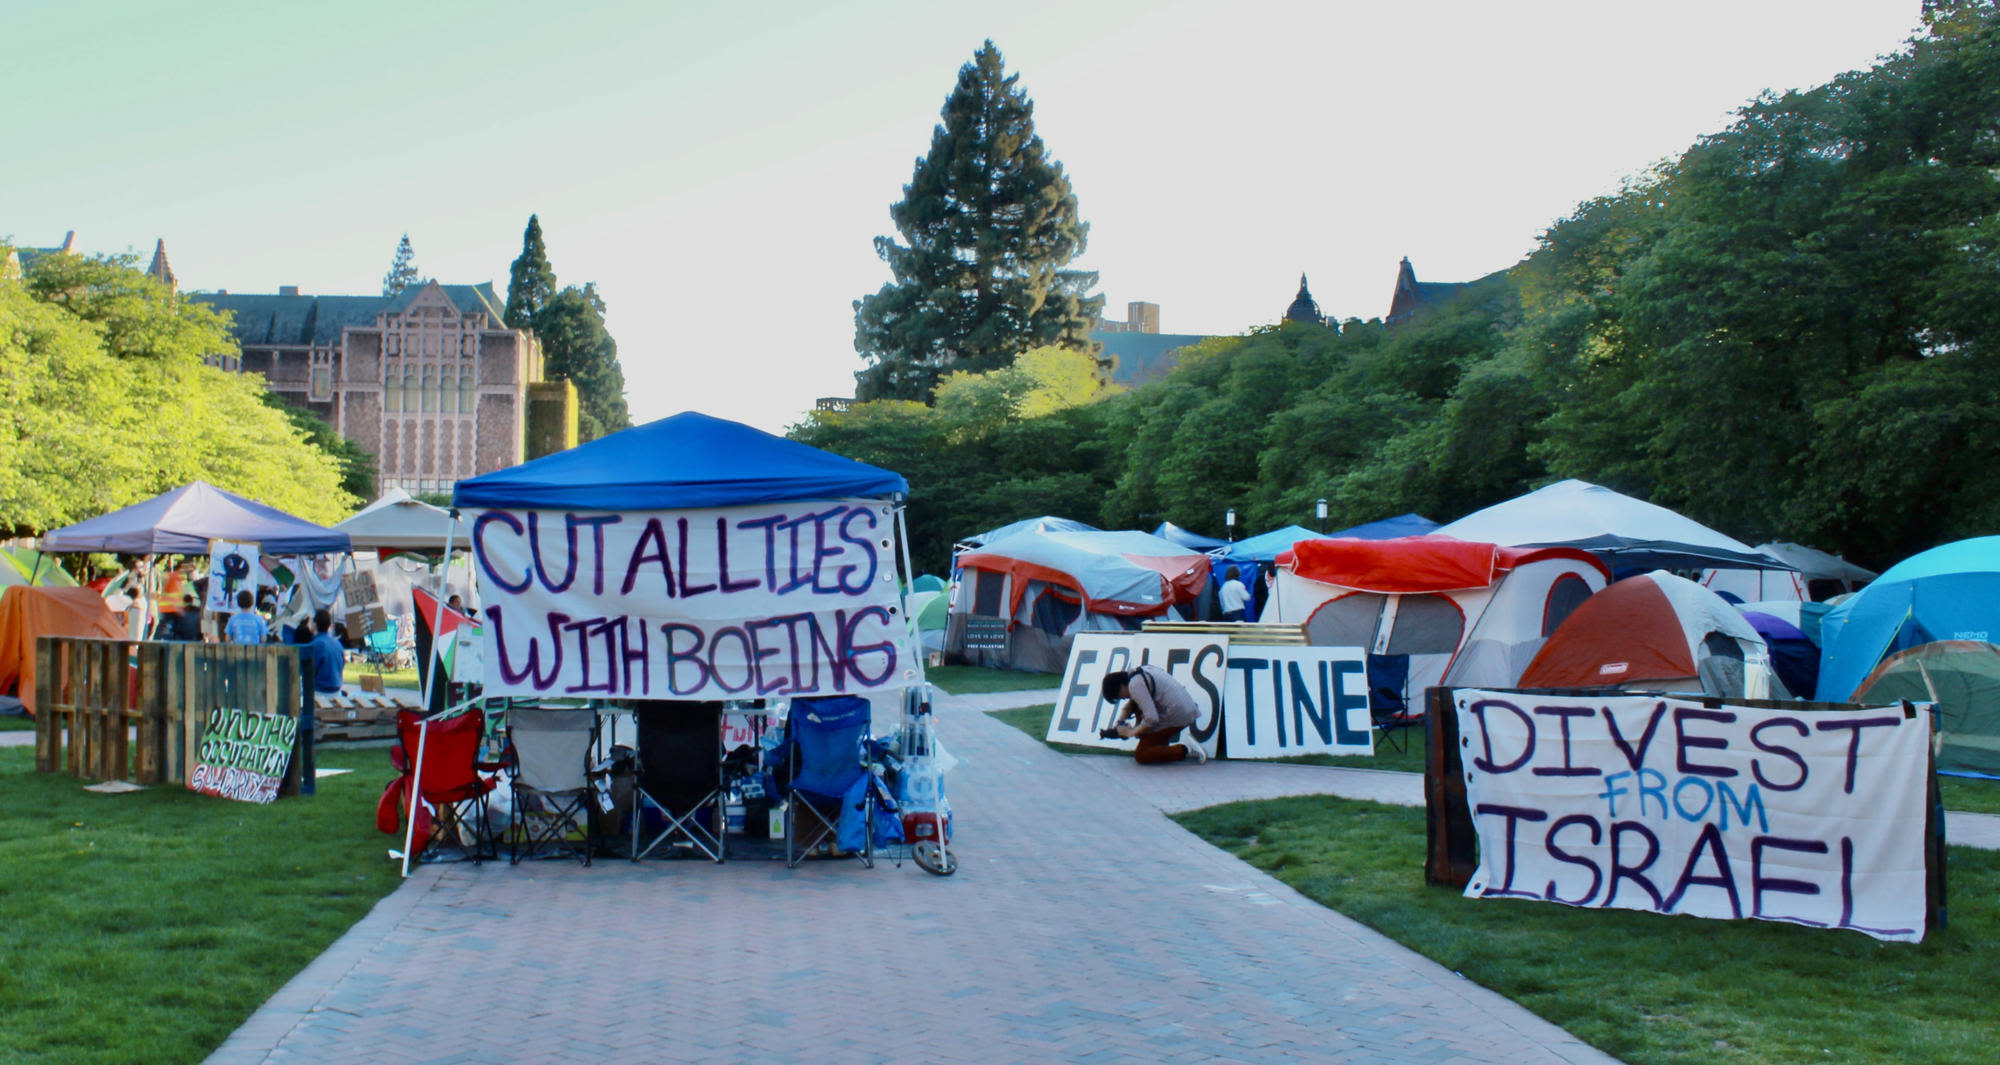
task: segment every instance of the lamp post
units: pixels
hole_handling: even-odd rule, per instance
[[[1322,497],[1316,501],[1316,515],[1318,523],[1318,531],[1323,534],[1325,522],[1328,515],[1328,503],[1326,499]]]
[[[1225,523],[1227,530],[1228,540],[1233,543],[1234,537],[1234,531],[1236,523],[1236,511],[1232,508],[1228,508],[1225,513]]]

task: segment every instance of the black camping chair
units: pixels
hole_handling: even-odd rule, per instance
[[[506,711],[512,767],[513,808],[510,829],[510,861],[517,864],[525,858],[577,858],[589,866],[596,840],[589,808],[592,799],[591,762],[598,740],[598,715],[594,708],[513,707]]]
[[[718,863],[724,861],[725,810],[721,742],[722,705],[717,702],[653,702],[642,702],[634,709],[637,729],[637,776],[631,820],[632,858],[635,862],[665,845],[662,856],[671,855],[679,846],[690,849],[688,856],[703,855]],[[648,821],[657,821],[657,830],[648,833]]]

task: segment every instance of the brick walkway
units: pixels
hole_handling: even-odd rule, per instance
[[[1298,894],[1177,827],[1106,758],[1070,759],[976,711],[1008,699],[941,699],[943,740],[964,762],[947,781],[959,813],[960,873],[945,880],[906,866],[816,862],[789,872],[776,862],[675,862],[424,867],[260,1009],[208,1060],[215,1065],[261,1062],[477,1063],[533,1062],[1012,1063],[1087,1062],[1606,1063],[1612,1060],[1516,1006]],[[1200,787],[1263,795],[1272,765],[1161,766],[1140,780],[1195,803]]]

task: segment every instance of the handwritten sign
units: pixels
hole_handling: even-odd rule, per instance
[[[472,544],[482,580],[483,664],[486,694],[692,700],[864,692],[908,685],[913,664],[896,571],[892,509],[879,501],[844,500],[678,511],[631,512],[486,510],[471,516]]]
[[[204,610],[211,612],[233,613],[241,609],[237,603],[237,592],[250,591],[254,597],[263,569],[259,562],[260,546],[254,543],[212,538],[209,545],[210,567]]]
[[[235,800],[266,804],[274,801],[283,782],[298,733],[299,721],[287,715],[231,708],[218,708],[208,711],[198,749],[198,758],[188,777],[188,786],[193,791]]]
[[[1228,752],[1232,758],[1273,758],[1316,753],[1369,756],[1373,754],[1365,651],[1359,648],[1286,647],[1231,644],[1229,651],[1223,701],[1223,720]]]
[[[1192,695],[1201,715],[1192,728],[1183,732],[1184,741],[1189,734],[1213,755],[1220,727],[1225,664],[1229,653],[1227,636],[1133,633],[1085,633],[1075,636],[1058,698],[1046,737],[1048,741],[1127,751],[1136,746],[1136,738],[1102,739],[1097,732],[1111,726],[1119,705],[1101,699],[1102,678],[1107,672],[1132,670],[1147,664],[1161,666]]]
[[[1466,896],[1530,898],[1589,908],[1620,908],[1728,919],[1751,918],[1855,930],[1882,940],[1918,941],[1924,936],[1926,908],[1925,817],[1930,717],[1885,707],[1813,712],[1722,705],[1653,696],[1553,697],[1466,689],[1455,693],[1462,759],[1480,854]]]

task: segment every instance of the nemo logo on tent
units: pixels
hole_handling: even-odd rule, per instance
[[[1598,672],[1602,675],[1609,675],[1622,674],[1628,671],[1630,667],[1628,662],[1611,662],[1601,665]]]
[[[1976,632],[1958,632],[1953,634],[1952,639],[1959,640],[1966,640],[1987,641],[1989,637],[1988,631],[1978,631]]]

